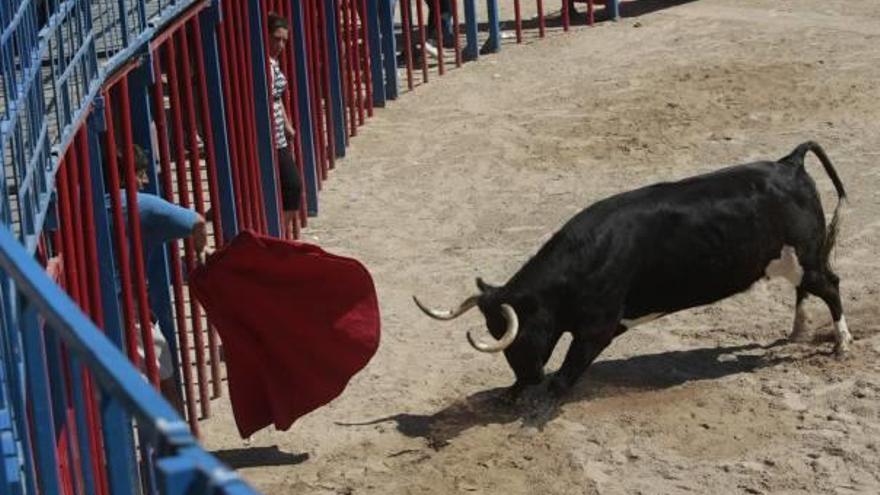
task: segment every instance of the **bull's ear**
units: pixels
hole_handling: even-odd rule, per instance
[[[494,291],[499,287],[488,284],[480,277],[476,277],[476,284],[480,291],[483,293],[485,293]]]

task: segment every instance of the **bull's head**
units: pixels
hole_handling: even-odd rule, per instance
[[[496,305],[491,302],[492,297],[498,288],[485,283],[482,279],[477,278],[477,285],[481,292],[465,299],[457,308],[450,310],[439,310],[430,308],[423,304],[417,297],[413,296],[414,302],[424,313],[432,318],[445,321],[455,319],[474,307],[479,306],[485,317],[489,331],[497,340],[493,343],[478,341],[468,330],[467,337],[470,344],[478,351],[490,353],[495,353],[503,351],[511,345],[518,335],[519,325],[517,314],[511,305],[504,303],[497,305],[497,310],[493,310]]]

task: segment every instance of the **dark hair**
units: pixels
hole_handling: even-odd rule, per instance
[[[268,29],[270,34],[276,30],[281,28],[289,30],[289,24],[288,20],[284,17],[271,11],[268,15]]]
[[[140,146],[134,143],[133,148],[135,171],[136,174],[147,171],[149,163],[145,150]],[[125,172],[125,166],[124,155],[121,150],[117,152],[117,166],[120,172],[120,177],[124,182]]]

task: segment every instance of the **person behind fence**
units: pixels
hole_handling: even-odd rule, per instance
[[[135,144],[134,149],[137,192],[137,204],[139,213],[143,259],[145,267],[150,266],[151,257],[160,251],[167,242],[190,238],[198,256],[203,252],[207,244],[207,227],[205,219],[196,211],[176,205],[156,195],[140,191],[149,183],[148,170],[148,159],[143,149]],[[183,402],[174,377],[174,367],[170,347],[156,321],[154,310],[151,306],[151,332],[159,371],[160,389],[163,395],[178,411],[183,412]],[[141,331],[137,328],[138,346],[142,370],[145,371],[145,355]],[[121,200],[124,218],[127,218],[127,204],[123,185]],[[117,160],[121,178],[125,176],[124,159]],[[109,197],[107,203],[109,209]]]
[[[278,59],[289,39],[289,23],[285,18],[275,13],[269,13],[268,18],[270,74],[270,91],[272,98],[272,120],[276,153],[276,157],[281,185],[281,192],[283,215],[283,224],[285,232],[289,234],[293,232],[297,211],[300,205],[301,197],[301,185],[298,172],[293,157],[290,145],[295,133],[294,128],[288,115],[283,100],[287,85],[287,79],[280,67]]]
[[[451,0],[439,0],[438,4],[440,19],[440,26],[443,48],[455,48],[455,37],[452,24],[452,15]],[[436,19],[435,4],[434,0],[426,0],[428,8],[428,17],[426,29],[426,35],[428,46],[426,51],[433,56],[437,57],[437,50],[430,45],[436,46],[439,44],[437,38]]]

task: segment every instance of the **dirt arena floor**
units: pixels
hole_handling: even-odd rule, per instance
[[[262,431],[246,442],[238,438],[226,398],[214,402],[214,416],[203,423],[204,443],[266,494],[485,494],[880,493],[880,262],[880,3],[875,0],[716,0],[654,2],[639,0],[623,4],[624,19],[562,34],[554,29],[547,39],[513,46],[507,37],[502,52],[452,71],[381,109],[357,137],[321,193],[321,211],[306,230],[306,238],[333,252],[362,259],[375,277],[383,319],[382,345],[371,363],[336,401],[300,420],[288,432]],[[474,291],[474,276],[502,284],[576,211],[605,196],[661,180],[671,180],[744,161],[779,158],[805,139],[815,139],[827,149],[850,195],[850,205],[833,262],[842,280],[845,311],[855,342],[847,359],[832,356],[830,315],[817,298],[808,301],[814,343],[787,343],[793,319],[794,289],[782,279],[761,283],[735,298],[649,323],[618,338],[560,405],[500,406],[495,399],[513,378],[502,357],[477,353],[466,342],[465,331],[483,325],[477,311],[448,324],[427,319],[411,302],[413,293],[436,306],[452,306]],[[808,164],[829,213],[835,200],[831,184],[814,158]],[[569,341],[561,342],[548,368],[556,369]]]

